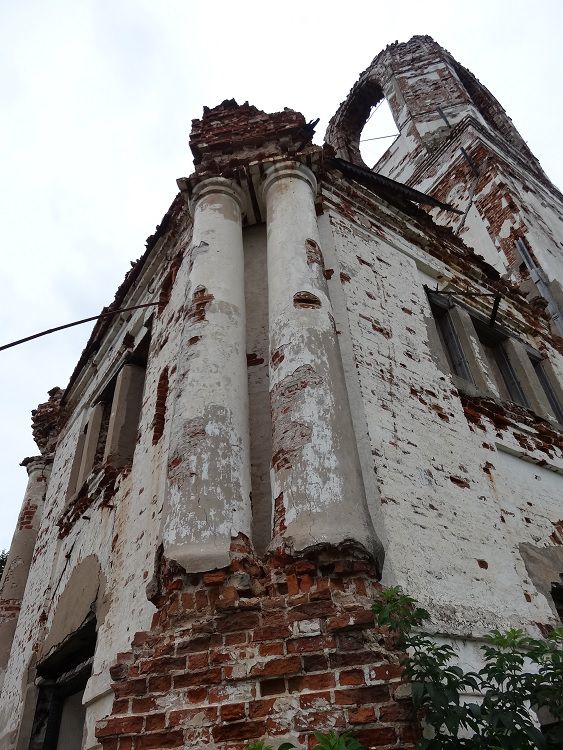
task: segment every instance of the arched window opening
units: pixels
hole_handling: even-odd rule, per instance
[[[360,139],[360,150],[363,161],[371,168],[374,168],[388,150],[396,138],[399,134],[390,108],[387,101],[384,97],[373,107],[363,129]]]
[[[354,86],[347,98],[341,105],[330,121],[325,136],[325,142],[334,150],[335,156],[358,166],[369,166],[362,157],[360,140],[369,135],[364,135],[365,126],[370,118],[370,114],[375,115],[375,108],[384,98],[383,90],[376,79],[365,74]]]

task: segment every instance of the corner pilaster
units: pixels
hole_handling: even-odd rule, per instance
[[[28,476],[27,488],[0,584],[0,674],[6,669],[32,560],[36,541],[42,518],[45,497],[52,464],[52,458],[41,456],[24,459],[22,463],[26,468]]]

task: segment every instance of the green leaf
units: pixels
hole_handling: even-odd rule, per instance
[[[256,740],[246,745],[245,750],[274,750],[271,746],[266,744],[264,740]]]
[[[424,683],[420,682],[412,682],[411,686],[411,690],[412,698],[413,703],[417,708],[421,706],[423,702],[425,692],[425,688]]]
[[[434,738],[421,738],[417,743],[417,750],[536,750],[542,748],[563,746],[563,741],[547,738],[535,726],[529,706],[546,707],[555,719],[563,719],[563,628],[556,629],[547,639],[533,639],[520,629],[496,630],[490,633],[482,650],[484,666],[478,673],[466,671],[458,664],[458,655],[450,646],[437,644],[432,638],[417,630],[430,617],[428,613],[398,587],[391,587],[380,594],[373,606],[376,622],[396,632],[402,647],[409,650],[402,660],[405,678],[411,680],[413,705],[424,712],[425,723],[434,731]],[[320,750],[357,750],[332,733],[332,737]],[[474,691],[483,695],[482,704],[462,702],[461,697],[469,691]]]

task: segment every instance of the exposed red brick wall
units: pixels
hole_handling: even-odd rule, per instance
[[[528,452],[541,451],[552,459],[563,446],[561,432],[548,421],[537,415],[531,410],[517,404],[509,402],[497,403],[494,399],[471,396],[460,392],[460,397],[466,418],[474,431],[479,429],[485,431],[485,420],[493,425],[499,437],[506,431],[510,431],[523,449]],[[525,433],[521,430],[522,425],[527,428]]]
[[[42,455],[48,455],[53,451],[61,429],[64,424],[66,416],[64,408],[61,403],[63,392],[58,386],[48,391],[49,398],[48,401],[40,404],[31,412],[32,416],[32,430],[34,439]]]
[[[158,302],[157,314],[160,316],[164,311],[170,300],[172,291],[183,257],[183,251],[179,251],[174,257],[171,262],[168,270],[162,282]]]
[[[18,530],[29,529],[33,529],[33,523],[37,509],[37,505],[29,499],[25,503],[19,515],[17,528]]]
[[[203,117],[199,120],[193,120],[190,136],[190,145],[194,158],[195,172],[198,177],[217,175],[229,176],[238,167],[249,162],[289,153],[310,143],[312,133],[305,130],[306,121],[302,114],[287,108],[278,113],[264,113],[246,102],[240,106],[233,99],[225,101],[213,108],[204,108]]]
[[[511,171],[506,163],[502,163],[489,148],[482,144],[478,144],[468,150],[468,154],[479,170],[478,177],[474,175],[470,166],[466,161],[460,160],[432,190],[432,195],[438,199],[464,209],[472,199],[484,220],[489,233],[498,250],[502,251],[512,267],[517,267],[522,261],[515,248],[515,240],[524,237],[527,231],[523,216],[522,207],[509,186],[503,173]],[[459,217],[449,217],[441,216],[440,221],[452,221],[455,225],[459,224]],[[510,227],[509,233],[501,231],[507,223]]]
[[[156,445],[159,441],[164,431],[169,383],[169,374],[168,367],[165,367],[160,374],[157,389],[155,411],[152,424],[153,432],[152,444]]]
[[[88,509],[94,506],[101,507],[110,504],[115,492],[115,486],[118,475],[125,476],[130,470],[130,466],[118,468],[114,467],[109,463],[95,465],[92,470],[92,474],[101,476],[96,486],[96,491],[90,494],[87,481],[71,499],[57,522],[59,529],[59,539],[66,538],[76,523]]]
[[[305,746],[314,746],[313,731],[350,731],[369,748],[412,748],[418,734],[413,710],[401,680],[400,656],[390,636],[375,629],[370,606],[380,587],[369,563],[336,558],[314,561],[274,557],[264,562],[252,556],[243,538],[234,542],[230,568],[191,576],[162,560],[160,591],[154,601],[157,607],[150,630],[135,635],[131,652],[120,654],[111,671],[115,696],[111,717],[98,723],[97,735],[105,750],[206,746],[229,750],[240,750],[247,741],[262,737],[291,736]]]
[[[21,606],[21,599],[2,599],[0,602],[0,623],[2,623],[11,620],[17,619]]]

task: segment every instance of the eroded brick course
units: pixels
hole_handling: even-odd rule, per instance
[[[349,728],[364,737],[371,748],[395,744],[398,737],[417,737],[413,714],[391,698],[390,685],[401,685],[400,654],[387,634],[375,630],[369,607],[380,588],[370,564],[340,559],[324,561],[321,568],[313,562],[282,557],[259,561],[250,554],[248,546],[239,542],[230,567],[198,576],[187,576],[163,559],[157,595],[158,616],[150,632],[136,634],[131,653],[121,654],[113,670],[115,696],[112,718],[99,724],[98,737],[105,750],[115,742],[142,731],[142,739],[134,739],[137,748],[167,747],[204,741],[222,750],[255,738],[297,733],[305,745],[312,745],[314,731]],[[252,598],[251,610],[244,609],[246,597],[226,597],[230,603],[228,614],[218,605],[226,588],[242,594],[249,570],[265,594]],[[189,602],[189,607],[178,607],[178,601]],[[412,746],[411,740],[400,745],[405,748]],[[134,677],[135,666],[143,677]]]

